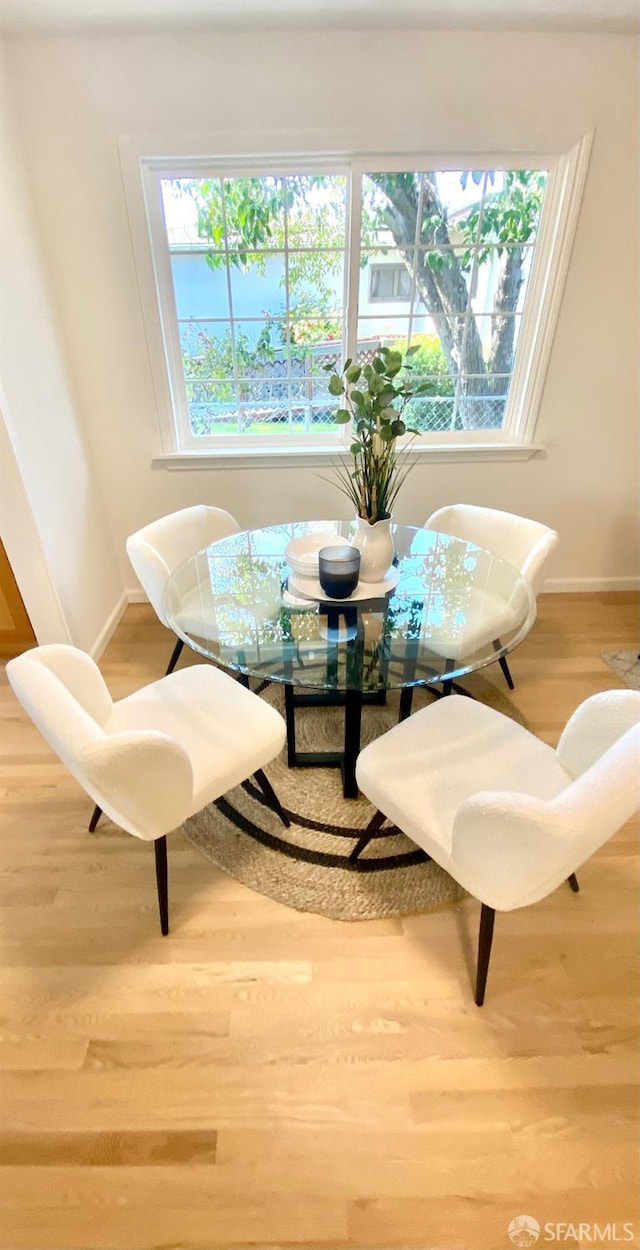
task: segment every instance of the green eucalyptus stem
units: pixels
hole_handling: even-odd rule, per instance
[[[408,456],[397,453],[396,440],[407,433],[417,436],[419,431],[408,428],[403,419],[403,412],[410,399],[427,391],[429,384],[413,385],[406,372],[410,366],[409,359],[418,348],[409,348],[405,354],[382,346],[373,355],[371,362],[363,367],[349,359],[340,373],[332,372],[329,382],[329,393],[343,398],[343,403],[334,416],[339,424],[352,424],[353,439],[350,449],[351,463],[343,461],[337,471],[337,485],[355,505],[357,515],[372,524],[390,516],[395,499],[412,465]]]

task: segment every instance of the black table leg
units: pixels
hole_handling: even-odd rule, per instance
[[[344,798],[354,799],[358,797],[355,770],[360,747],[361,722],[363,702],[383,703],[386,696],[384,689],[363,694],[362,689],[364,642],[363,630],[353,607],[339,608],[331,604],[325,611],[329,629],[333,629],[338,637],[340,616],[344,618],[347,628],[357,625],[357,636],[347,640],[346,668],[348,687],[341,690],[338,686],[338,644],[327,649],[327,688],[321,691],[310,691],[306,693],[295,693],[291,648],[286,643],[283,652],[285,682],[284,687],[287,734],[287,760],[289,768],[312,767],[340,767],[342,772]],[[344,747],[342,751],[313,752],[297,750],[295,728],[295,708],[301,706],[332,706],[343,705],[345,710],[344,735]]]
[[[399,723],[407,719],[411,712],[414,690],[414,686],[404,686],[401,690],[400,698]]]
[[[358,689],[346,690],[345,705],[345,727],[343,773],[343,793],[345,798],[354,799],[358,797],[358,790],[355,773],[357,759],[360,749],[361,720],[362,706],[362,691]]]
[[[287,740],[287,759],[288,767],[292,768],[296,766],[297,760],[295,731],[295,716],[294,689],[292,685],[287,683],[284,688],[285,700],[285,713]]]
[[[445,697],[451,694],[452,689],[454,685],[453,680],[443,680],[442,689],[442,693]],[[455,661],[447,658],[445,668],[445,673],[451,672],[455,666]]]
[[[416,668],[419,651],[419,644],[422,626],[423,604],[419,601],[413,601],[407,627],[405,651],[403,666],[402,686],[400,696],[399,722],[408,718],[411,712],[416,674]]]

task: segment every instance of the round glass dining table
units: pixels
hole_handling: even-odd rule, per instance
[[[360,582],[352,597],[338,601],[310,597],[306,581],[294,583],[284,552],[290,541],[304,534],[326,534],[328,547],[355,534],[354,522],[324,521],[283,524],[234,534],[193,555],[173,572],[164,589],[164,611],[173,631],[194,650],[240,675],[284,684],[288,758],[290,767],[341,766],[345,797],[356,797],[355,764],[359,752],[362,702],[385,702],[387,690],[400,690],[400,719],[409,714],[414,685],[440,687],[433,692],[448,694],[457,679],[506,655],[527,635],[536,617],[535,597],[527,580],[510,564],[476,545],[437,531],[394,524],[394,564],[383,589]],[[296,750],[295,707],[340,703],[345,707],[344,749],[338,752],[300,752]]]

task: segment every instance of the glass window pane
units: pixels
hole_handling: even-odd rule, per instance
[[[241,402],[249,405],[255,404],[256,408],[266,409],[284,404],[286,408],[289,396],[289,380],[286,372],[279,375],[275,374],[268,378],[239,378],[237,385],[238,395]]]
[[[284,254],[261,252],[246,252],[242,260],[238,253],[230,253],[230,279],[233,314],[235,318],[255,317],[283,314],[285,310],[285,267]]]
[[[394,347],[407,342],[409,337],[410,321],[409,316],[397,316],[387,313],[383,305],[376,317],[360,317],[358,321],[357,338],[358,356],[384,345]]]
[[[414,338],[411,344],[419,348],[411,358],[405,371],[408,379],[414,387],[424,388],[424,393],[430,395],[451,396],[455,393],[458,373],[450,368],[437,337],[427,335]]]
[[[238,388],[241,410],[244,415],[245,427],[250,421],[269,422],[288,420],[289,387],[287,377],[278,379],[274,378],[268,381],[244,380],[239,381]]]
[[[328,380],[330,371],[327,367],[336,368],[342,357],[342,327],[335,339],[328,339],[321,343],[310,347],[306,355],[306,368],[309,375],[328,385]]]
[[[251,250],[280,249],[284,247],[284,187],[282,178],[266,176],[262,177],[225,178],[221,184],[225,195],[209,196],[205,212],[200,215],[210,238],[209,230],[215,229],[214,242],[218,239],[220,226],[224,231],[225,242],[229,251],[243,256]]]
[[[463,169],[457,170],[431,171],[424,174],[423,198],[426,204],[429,195],[436,193],[449,221],[452,221],[480,204],[485,193],[487,183],[491,178],[491,171]]]
[[[493,180],[488,179],[481,214],[476,214],[478,218],[476,231],[478,240],[488,244],[523,244],[535,242],[537,234],[542,203],[547,178],[546,171],[513,170],[509,171],[494,171]]]
[[[504,306],[511,311],[523,312],[533,256],[533,246],[528,244],[523,246],[487,247],[474,248],[471,253],[473,266],[472,305],[474,312],[490,314],[495,306]]]
[[[240,404],[238,419],[241,433],[250,434],[280,434],[287,429],[289,422],[289,406],[287,398],[280,401],[259,403],[256,399]]]
[[[362,200],[361,247],[366,250],[403,246],[414,247],[416,240],[422,175],[416,172],[373,172],[362,175]]]
[[[510,380],[509,376],[503,377],[486,375],[481,379],[474,377],[461,377],[457,409],[457,427],[464,429],[499,429],[503,427]]]
[[[162,178],[160,182],[161,197],[167,238],[170,250],[188,248],[201,249],[205,242],[205,236],[200,234],[198,223],[198,205],[194,188],[196,184],[192,180],[177,178]],[[224,243],[223,232],[221,232],[218,247],[223,249]]]
[[[512,373],[514,363],[521,318],[518,314],[494,313],[490,315],[471,316],[465,320],[464,333],[459,364],[461,373],[480,374],[486,372]]]
[[[427,245],[434,244],[444,245],[458,243],[462,224],[468,215],[474,215],[481,205],[488,175],[485,171],[458,170],[454,171],[429,171],[423,175],[421,189],[420,242]]]
[[[180,320],[190,318],[228,318],[230,314],[229,310],[228,287],[224,256],[219,255],[215,258],[208,258],[206,253],[202,251],[191,250],[184,252],[171,251],[171,266],[177,316]],[[215,267],[211,268],[210,260],[214,261]]]
[[[334,397],[314,397],[311,409],[311,424],[314,432],[335,433],[337,428],[335,420],[336,405]]]
[[[209,382],[189,382],[186,389],[192,433],[198,437],[232,433],[237,430],[237,415],[238,409],[234,382],[215,383]]]
[[[473,271],[473,253],[468,249],[449,246],[442,248],[418,248],[416,267],[416,314],[425,319],[424,329],[433,328],[427,324],[432,309],[443,310],[448,313],[461,314],[466,312],[469,306]]]
[[[180,323],[179,327],[185,379],[222,379],[233,376],[233,354],[230,322],[218,322],[193,320]]]
[[[330,316],[323,318],[309,317],[294,310],[285,326],[285,333],[292,357],[305,357],[313,350],[320,356],[333,354],[336,345],[341,345],[343,323],[340,317]]]
[[[316,317],[342,314],[344,303],[344,251],[323,250],[316,252],[309,251],[289,252],[288,259],[289,305],[291,310],[296,310]]]
[[[454,429],[455,413],[455,398],[453,394],[440,393],[439,379],[433,379],[433,390],[423,396],[417,397],[409,401],[404,409],[403,418],[408,427],[418,430],[422,433]]]
[[[286,178],[288,248],[292,249],[299,248],[326,248],[343,250],[345,246],[347,181],[346,175],[291,175]]]
[[[272,372],[274,364],[286,361],[287,355],[285,343],[284,321],[275,318],[269,319],[265,318],[259,320],[237,319],[234,324],[234,337],[236,365],[239,376],[260,377]]]

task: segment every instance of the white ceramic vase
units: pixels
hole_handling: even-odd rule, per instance
[[[359,578],[360,582],[377,583],[383,580],[393,561],[394,547],[391,531],[391,517],[371,524],[365,519],[358,517],[356,532],[351,541],[360,550],[361,558]]]

